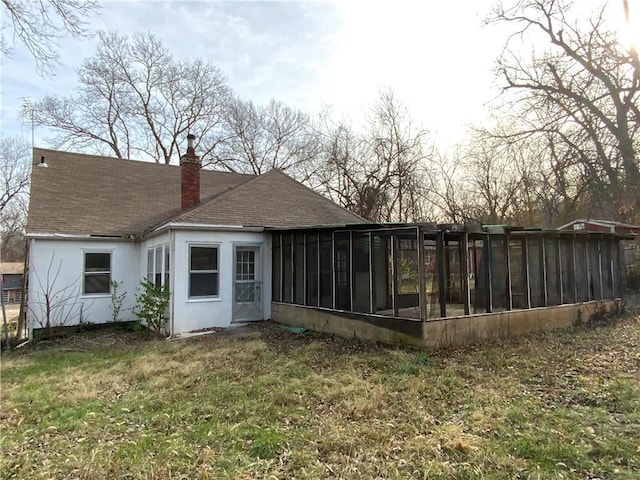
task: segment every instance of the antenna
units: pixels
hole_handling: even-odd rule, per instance
[[[34,131],[34,108],[31,102],[30,97],[21,97],[22,101],[22,114],[23,118],[30,114],[31,126],[31,132],[32,148],[36,147],[35,146]]]

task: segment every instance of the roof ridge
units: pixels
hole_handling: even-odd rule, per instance
[[[231,194],[232,192],[236,192],[238,188],[252,182],[262,178],[270,172],[270,170],[264,174],[255,174],[250,178],[243,182],[218,194],[211,198],[205,201],[200,203],[189,209],[182,210],[182,211],[172,218],[178,218],[184,214],[194,212],[217,201],[221,199],[228,194]]]
[[[280,169],[274,168],[268,171],[267,174],[273,171],[297,183],[311,192],[315,195],[320,197],[325,200],[332,202],[336,206],[346,212],[356,216],[361,219],[366,223],[370,223],[370,221],[359,215],[355,213],[343,206],[326,197],[310,187],[297,180],[281,171]]]
[[[231,192],[236,190],[239,187],[261,177],[261,175],[249,174],[237,174],[249,177],[244,181],[222,192],[215,194],[195,205],[186,209],[182,209],[177,213],[168,217],[164,220],[155,224],[145,231],[152,231],[160,226],[170,222],[175,219],[180,217],[185,214],[195,211],[215,201]],[[237,173],[235,172],[223,172],[226,173]]]
[[[103,156],[87,153],[65,152],[53,149],[36,147],[32,149],[32,166],[44,155],[49,168],[42,169],[33,168],[31,172],[32,185],[27,229],[28,233],[63,233],[109,235],[140,235],[161,221],[180,214],[181,168],[176,165]],[[201,198],[205,203],[233,187],[253,179],[253,175],[234,172],[203,169],[201,173]],[[65,191],[75,191],[75,196],[65,195]]]
[[[205,211],[209,208],[215,208],[216,205],[224,202],[227,197],[234,194],[241,194],[247,188],[254,184],[259,183],[268,182],[270,178],[278,176],[290,184],[300,188],[307,196],[310,192],[314,197],[329,204],[347,214],[355,218],[351,223],[357,223],[358,219],[365,223],[369,223],[369,221],[341,206],[288,175],[277,168],[273,168],[262,174],[256,175],[248,180],[237,185],[225,191],[206,201],[199,204],[188,210],[183,210],[155,227],[156,228],[171,221],[186,221],[189,219],[184,217],[190,215],[196,215],[200,211]]]
[[[82,152],[75,152],[38,147],[33,147],[33,151],[43,151],[58,154],[71,155],[77,157],[83,157],[87,160],[91,160],[92,158],[98,158],[106,160],[129,162],[138,165],[155,165],[161,167],[165,167],[180,168],[179,164],[166,163],[155,161],[149,161],[141,159],[133,158],[116,157]],[[214,170],[205,168],[201,168],[201,172],[211,172],[217,174],[232,175],[252,178],[256,176],[255,174],[250,174],[231,171],[219,170]]]
[[[70,151],[53,149],[41,147],[33,147],[33,152],[37,151],[52,152],[50,153],[70,155],[77,157],[84,157],[88,160],[90,160],[90,157],[99,158],[106,160],[119,161],[124,161],[137,162],[141,164],[158,165],[175,167],[180,165],[161,163],[163,162],[152,161],[148,161],[140,159],[120,157],[110,156],[99,154],[88,153],[82,152],[74,152]]]

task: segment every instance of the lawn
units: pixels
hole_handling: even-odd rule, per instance
[[[427,353],[323,336],[315,333],[294,334],[269,322],[195,338],[169,342],[116,328],[78,333],[66,339],[36,344],[2,355],[2,396],[0,414],[2,429],[1,478],[187,478],[333,478],[356,479],[392,478],[511,479],[640,479],[640,317],[631,314],[613,324],[548,333],[438,353]]]

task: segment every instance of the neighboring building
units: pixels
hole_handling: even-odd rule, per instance
[[[640,234],[640,226],[631,225],[620,222],[607,220],[577,219],[559,227],[558,230],[571,230],[580,231],[603,232],[613,233],[623,235],[636,234]]]
[[[5,304],[20,303],[22,291],[22,283],[24,268],[24,263],[20,262],[10,262],[6,263],[0,263],[0,274],[2,278],[2,285]]]
[[[640,285],[640,240],[637,235],[640,234],[640,226],[627,224],[621,222],[606,220],[582,219],[577,219],[559,227],[558,230],[566,230],[596,232],[606,232],[621,235],[629,235],[634,237],[621,241],[622,255],[625,272],[625,280],[628,286],[632,288],[638,288]]]
[[[167,287],[171,294],[167,334],[174,335],[249,321],[267,319],[271,317],[271,235],[265,232],[266,227],[310,226],[361,223],[366,221],[340,207],[277,170],[258,176],[202,170],[190,137],[188,153],[182,157],[181,167],[35,148],[27,232],[29,252],[28,324],[30,329],[77,324],[83,322],[102,323],[111,321],[113,282],[118,282],[117,293],[127,292],[120,320],[134,320],[133,310],[142,277]]]

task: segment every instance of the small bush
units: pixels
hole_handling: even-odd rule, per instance
[[[126,291],[121,292],[120,289],[124,282],[118,282],[112,279],[111,286],[111,298],[112,322],[118,322],[122,321],[120,314],[127,310],[124,307],[124,303],[126,299],[127,293]]]
[[[169,304],[169,289],[165,286],[158,286],[144,278],[141,282],[142,293],[136,295],[136,299],[138,304],[134,312],[137,318],[142,322],[146,323],[147,327],[159,334],[164,328],[168,319],[167,311]]]

